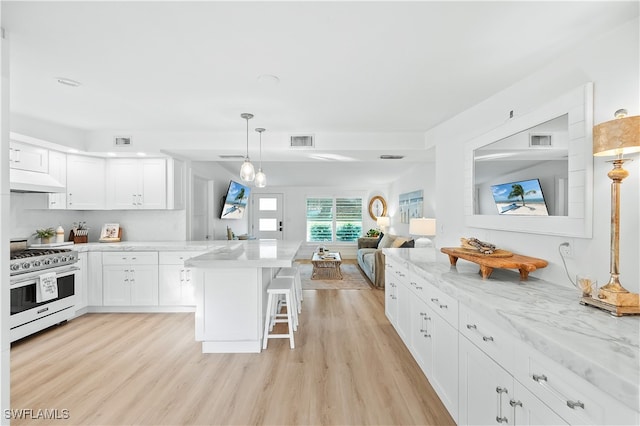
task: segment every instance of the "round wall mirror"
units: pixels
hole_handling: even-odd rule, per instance
[[[370,199],[368,209],[370,217],[375,221],[376,221],[378,217],[382,216],[386,216],[387,212],[387,205],[385,199],[381,196],[375,196]]]

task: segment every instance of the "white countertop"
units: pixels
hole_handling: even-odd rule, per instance
[[[525,342],[555,361],[633,409],[639,411],[640,361],[640,316],[629,316],[616,318],[603,311],[579,304],[579,291],[575,288],[538,279],[530,275],[528,281],[521,282],[517,271],[495,270],[489,279],[483,281],[478,273],[478,266],[460,259],[455,268],[446,263],[433,261],[437,257],[446,255],[437,251],[434,256],[434,249],[383,249],[386,255],[401,261],[408,261],[412,266],[411,271],[496,324],[515,337]]]
[[[219,244],[208,249],[207,253],[198,256],[185,261],[185,266],[200,268],[223,267],[229,268],[242,267],[287,267],[291,266],[301,243],[300,241],[260,240],[235,240],[231,241],[219,241],[226,244]]]
[[[143,242],[129,241],[125,241],[114,243],[106,243],[94,242],[78,244],[74,244],[71,248],[79,252],[94,251],[205,251],[229,243],[238,242],[240,241],[212,240],[207,240],[203,241],[149,241]]]

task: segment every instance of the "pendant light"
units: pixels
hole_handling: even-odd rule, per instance
[[[240,170],[240,179],[246,182],[250,182],[254,180],[255,176],[255,172],[253,164],[250,162],[248,144],[249,146],[248,125],[249,119],[253,118],[253,114],[247,113],[242,113],[241,117],[246,120],[246,156]]]
[[[261,134],[267,129],[261,128],[256,128],[254,131],[259,132],[260,138],[260,148],[259,167],[258,171],[255,175],[255,179],[254,183],[256,187],[261,188],[265,187],[267,183],[267,178],[261,167],[262,158],[262,149]]]

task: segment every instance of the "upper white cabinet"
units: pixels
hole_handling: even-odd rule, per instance
[[[10,144],[10,152],[9,156],[10,160],[10,168],[43,173],[48,173],[49,169],[48,162],[49,161],[48,150],[37,146],[11,141]]]
[[[67,156],[63,152],[53,151],[49,151],[49,174],[55,179],[63,185],[66,186],[67,176]],[[66,209],[67,199],[66,192],[62,192],[58,193],[52,193],[48,194],[48,209]]]
[[[185,161],[169,158],[167,161],[167,208],[178,210],[185,209],[186,201],[186,172]]]
[[[167,209],[167,168],[165,159],[114,159],[107,162],[107,208],[112,209]]]
[[[78,155],[67,155],[67,208],[73,210],[101,210],[105,208],[105,199],[104,195],[105,181],[105,160],[102,158]]]

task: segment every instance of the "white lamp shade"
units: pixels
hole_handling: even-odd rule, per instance
[[[249,182],[254,180],[255,176],[255,170],[253,165],[248,158],[246,158],[241,167],[240,172],[240,178],[244,181]]]
[[[436,236],[436,219],[432,218],[414,218],[410,220],[409,233],[413,235],[426,236]]]
[[[390,218],[387,216],[379,216],[381,217],[377,217],[377,225],[383,227],[389,226],[390,224]]]

